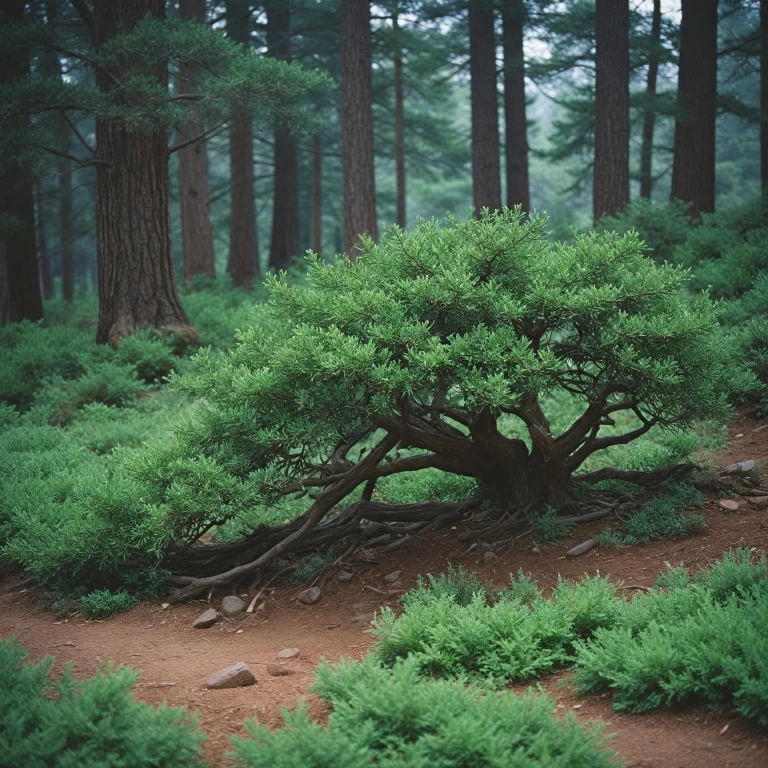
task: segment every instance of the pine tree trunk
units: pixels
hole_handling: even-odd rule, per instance
[[[652,170],[653,141],[655,126],[656,107],[655,102],[658,70],[661,52],[661,0],[653,0],[652,24],[651,29],[651,46],[648,65],[646,95],[647,102],[645,110],[643,126],[640,166],[640,197],[650,199],[653,185]]]
[[[764,200],[768,202],[768,0],[760,0],[760,100],[761,118],[760,137],[761,159],[761,184]]]
[[[178,334],[191,341],[197,335],[187,318],[177,295],[171,246],[170,201],[167,144],[165,131],[146,132],[124,130],[117,121],[101,118],[96,121],[97,155],[102,162],[97,167],[97,244],[99,311],[97,342],[115,344],[138,329],[151,327]],[[165,3],[161,0],[94,0],[94,17],[97,48],[116,34],[119,29],[130,30],[148,14],[156,18],[165,18]],[[97,70],[97,85],[103,92],[112,88],[112,81],[104,72]],[[157,76],[167,85],[167,69],[158,67]]]
[[[318,256],[322,256],[322,154],[321,137],[319,132],[315,132],[312,136],[313,168],[312,195],[312,210],[313,214],[312,229],[312,249]]]
[[[406,179],[405,156],[404,117],[403,59],[402,50],[399,41],[399,9],[396,3],[393,13],[392,22],[395,41],[394,66],[394,120],[395,142],[396,194],[396,223],[403,229],[406,225]]]
[[[680,56],[671,197],[689,203],[691,217],[696,218],[702,213],[715,211],[715,139],[717,72],[717,12],[718,0],[682,0],[682,17],[680,31]]]
[[[61,158],[58,171],[59,185],[58,214],[60,238],[60,261],[62,285],[62,295],[65,301],[70,302],[74,296],[74,236],[73,213],[72,176],[70,163],[66,158]],[[65,124],[67,149],[69,149],[70,138],[67,126]]]
[[[0,211],[8,216],[14,223],[1,233],[5,249],[6,281],[8,296],[8,321],[12,322],[43,319],[43,310],[37,259],[33,186],[34,180],[28,169],[6,161],[0,179]],[[0,51],[0,84],[29,74],[29,52],[21,48],[14,51],[8,50]],[[0,23],[24,23],[25,3],[21,0],[6,0],[0,7]],[[9,119],[19,121],[13,128],[23,128],[25,117],[16,116]]]
[[[505,0],[502,7],[504,66],[504,100],[506,145],[507,205],[511,207],[519,204],[525,212],[530,212],[530,203],[527,130],[523,40],[525,17],[525,8],[523,0]]]
[[[477,214],[484,207],[494,210],[501,208],[500,142],[498,120],[498,99],[496,69],[496,52],[493,5],[487,0],[475,0],[469,8],[470,75],[471,81],[473,203]]]
[[[36,186],[36,223],[37,227],[36,238],[39,254],[39,267],[42,291],[42,295],[44,299],[51,299],[54,295],[54,291],[50,261],[50,254],[47,241],[45,234],[45,228],[43,206],[43,198],[42,183],[38,182]]]
[[[292,258],[300,253],[298,170],[297,140],[286,125],[277,119],[274,137],[274,189],[272,231],[270,248],[269,267],[278,270],[287,268]],[[266,4],[267,16],[267,43],[269,55],[286,62],[291,62],[290,11],[284,2]]]
[[[373,129],[371,57],[370,18],[369,0],[342,0],[340,17],[341,25],[342,153],[344,222],[344,251],[354,260],[356,253],[355,247],[362,233],[377,238]]]
[[[60,269],[62,284],[62,297],[69,302],[74,298],[74,244],[71,161],[65,157],[57,157],[58,197],[58,214]],[[60,152],[71,155],[71,130],[65,119],[61,118],[56,123],[56,143]],[[41,66],[47,75],[62,78],[60,55],[51,50],[47,50],[41,57]],[[58,13],[57,0],[46,0],[45,6],[48,23],[55,23]]]
[[[624,208],[629,202],[629,146],[630,130],[629,105],[629,0],[596,0],[595,35],[596,40],[595,115],[595,145],[593,199],[593,217],[595,221],[605,214],[612,215]]]
[[[229,255],[227,269],[235,285],[249,289],[253,279],[259,272],[258,240],[257,236],[253,158],[253,136],[252,119],[248,114],[232,117],[229,130],[230,146],[230,197],[231,207]],[[234,41],[246,46],[250,45],[249,36],[250,6],[247,0],[226,0],[226,21],[227,35]]]
[[[179,150],[179,196],[183,257],[184,282],[190,283],[196,275],[215,276],[215,258],[209,206],[208,161],[205,138]],[[194,20],[203,25],[206,21],[206,0],[180,0],[179,9],[181,18]],[[198,118],[177,127],[178,142],[183,142],[201,134],[205,128]],[[190,79],[194,74],[192,68],[186,67],[181,70],[182,78],[177,81],[178,94],[190,94],[195,92],[195,83]]]

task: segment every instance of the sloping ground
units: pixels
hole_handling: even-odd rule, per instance
[[[243,734],[242,719],[255,716],[272,727],[280,723],[280,708],[294,706],[312,684],[314,668],[321,656],[331,660],[362,657],[373,642],[366,628],[372,613],[381,605],[397,606],[398,593],[413,586],[419,574],[443,572],[449,563],[464,565],[500,587],[520,568],[533,574],[544,587],[553,586],[559,574],[575,578],[600,571],[627,588],[650,586],[658,572],[681,562],[695,568],[710,564],[731,547],[748,547],[760,552],[768,547],[768,511],[743,502],[739,513],[724,513],[713,496],[703,509],[709,528],[688,540],[655,542],[611,551],[597,549],[576,560],[565,559],[565,551],[602,526],[580,527],[573,538],[555,545],[534,546],[530,539],[499,545],[495,561],[486,564],[482,550],[465,554],[466,545],[458,540],[461,529],[441,531],[413,541],[381,563],[352,563],[356,576],[348,583],[328,581],[321,603],[305,607],[295,600],[301,588],[283,581],[263,610],[201,630],[192,629],[191,622],[207,607],[204,600],[163,610],[159,604],[144,604],[106,621],[86,621],[78,614],[62,622],[43,609],[32,593],[19,593],[14,577],[0,584],[0,638],[18,634],[35,662],[47,654],[56,656],[57,667],[70,660],[78,677],[92,674],[101,662],[110,661],[142,669],[136,696],[155,705],[163,700],[201,713],[201,725],[210,737],[203,754],[215,764],[223,765],[231,734]],[[768,732],[739,718],[694,707],[633,716],[612,711],[607,696],[575,697],[571,688],[562,685],[568,672],[543,678],[541,686],[557,698],[560,709],[572,709],[581,719],[608,723],[608,732],[617,734],[612,744],[630,768],[720,768],[725,766],[762,768],[768,764]],[[730,447],[719,459],[722,464],[754,458],[768,468],[768,423],[743,417],[732,425]],[[249,688],[209,692],[202,685],[210,674],[237,661],[245,661],[255,673],[259,684]],[[281,649],[298,646],[302,656],[291,663],[297,674],[271,678],[265,670]],[[310,695],[311,712],[321,719],[324,714],[324,704]],[[391,590],[382,577],[396,569],[403,573]]]

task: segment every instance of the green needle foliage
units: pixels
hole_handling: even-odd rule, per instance
[[[274,732],[252,720],[247,726],[251,739],[235,739],[235,765],[252,768],[362,768],[372,764],[386,768],[483,768],[532,767],[607,768],[616,764],[598,728],[584,729],[570,712],[563,720],[554,716],[554,701],[530,691],[519,697],[511,693],[490,693],[454,682],[422,680],[415,660],[400,661],[391,671],[381,668],[371,656],[361,663],[325,664],[318,669],[315,691],[334,706],[326,729],[312,722],[304,709],[284,714],[285,726]]]
[[[15,641],[1,640],[0,645],[0,750],[2,765],[8,768],[74,768],[79,765],[100,768],[158,768],[192,768],[203,765],[198,755],[200,744],[206,739],[183,708],[172,708],[165,704],[156,709],[133,699],[128,689],[136,682],[137,674],[128,668],[106,668],[87,681],[79,682],[74,679],[69,666],[55,683],[49,678],[53,659],[48,657],[39,664],[28,663],[24,649]]]

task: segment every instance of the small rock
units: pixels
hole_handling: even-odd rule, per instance
[[[599,541],[597,538],[591,538],[587,540],[569,550],[566,554],[566,557],[577,557],[591,551],[594,547],[598,545]]]
[[[768,496],[763,496],[759,497],[749,497],[748,501],[750,505],[758,509],[765,509],[768,505]]]
[[[399,570],[390,573],[385,576],[383,580],[387,583],[391,584],[399,580],[402,572]]]
[[[719,506],[723,511],[727,513],[737,511],[741,508],[739,502],[729,499],[719,500]]]
[[[266,671],[271,676],[287,676],[296,674],[300,671],[293,667],[285,665],[272,663],[268,665]]]
[[[201,629],[208,628],[219,622],[223,615],[217,610],[211,607],[202,614],[193,622],[192,627]]]
[[[375,614],[373,613],[364,613],[355,616],[353,620],[356,624],[365,625],[370,625],[373,621]]]
[[[315,586],[301,592],[298,597],[299,602],[306,605],[312,605],[318,602],[322,596],[322,592],[320,588]]]
[[[170,603],[163,603],[161,604],[161,608],[162,610],[166,610],[170,607]]]
[[[243,613],[246,607],[245,602],[240,597],[234,596],[227,596],[222,600],[221,609],[221,613],[227,617],[234,617]]]
[[[210,689],[223,689],[250,686],[256,683],[255,677],[245,663],[241,661],[230,666],[220,670],[212,675],[206,682],[206,687]]]
[[[722,470],[720,474],[747,473],[753,469],[755,465],[755,460],[748,460],[729,465]],[[738,437],[744,435],[736,435]]]
[[[341,570],[336,574],[335,579],[340,582],[348,582],[356,575],[352,572]]]
[[[483,556],[483,562],[487,564],[494,562],[498,559],[496,554],[492,551],[487,551]]]
[[[531,552],[536,554],[540,554],[540,550],[538,546],[533,546],[531,550]]]
[[[297,648],[286,648],[277,654],[277,657],[283,659],[292,659],[298,657],[300,654],[300,650]]]

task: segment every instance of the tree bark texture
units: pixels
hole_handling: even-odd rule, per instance
[[[8,298],[8,321],[12,322],[43,319],[43,310],[38,268],[35,229],[35,217],[33,187],[34,179],[26,168],[15,165],[12,160],[5,163],[0,179],[0,210],[14,222],[2,234],[5,251],[6,275]],[[29,74],[29,52],[25,49],[0,51],[0,84]],[[24,23],[25,3],[21,0],[8,0],[0,6],[0,23]],[[12,117],[18,122],[13,128],[23,130],[25,117]]]
[[[227,269],[235,285],[249,289],[253,279],[259,272],[258,240],[256,221],[253,156],[253,130],[251,117],[245,114],[233,116],[229,126],[230,152],[230,200],[231,206],[229,255]],[[249,27],[250,9],[248,0],[226,0],[226,24],[227,34],[230,39],[245,46],[250,45]]]
[[[199,274],[215,277],[215,255],[210,217],[207,148],[204,138],[179,150],[179,194],[183,258],[183,270],[185,282],[189,283]],[[180,0],[179,8],[181,18],[204,24],[206,20],[206,0]],[[178,141],[184,142],[200,135],[205,130],[199,118],[177,126]],[[191,67],[184,67],[181,72],[182,78],[177,81],[177,92],[181,95],[195,93],[194,72]]]
[[[369,0],[341,0],[341,31],[342,153],[344,213],[344,251],[354,260],[360,235],[367,234],[376,240],[377,234],[373,132],[370,14]]]
[[[272,232],[270,246],[269,267],[278,270],[287,268],[292,258],[300,253],[298,166],[298,152],[297,139],[283,122],[277,118],[274,137],[274,186]],[[291,10],[284,1],[266,3],[267,19],[267,43],[269,55],[289,63],[292,59],[290,29]]]
[[[715,139],[717,72],[717,12],[718,0],[682,0],[682,15],[680,31],[680,58],[678,82],[677,109],[675,128],[671,197],[690,204],[690,214],[692,218],[715,210]]]
[[[650,199],[653,185],[652,168],[653,143],[656,111],[655,104],[658,71],[661,51],[661,0],[653,0],[651,39],[647,77],[646,96],[647,101],[643,123],[640,168],[640,197]]]
[[[525,8],[523,0],[506,0],[502,5],[504,67],[504,101],[506,152],[507,206],[520,205],[525,212],[530,211],[527,128],[523,40],[525,17]]]
[[[593,217],[595,221],[605,214],[612,215],[624,208],[629,202],[629,149],[630,127],[629,102],[629,0],[596,0],[595,19],[596,52],[595,105],[595,144],[593,198]]]
[[[470,75],[471,83],[473,205],[478,214],[483,206],[495,211],[501,207],[500,143],[498,120],[498,101],[496,69],[496,54],[493,6],[484,0],[475,0],[469,8]]]
[[[116,121],[101,118],[96,121],[97,151],[101,162],[97,167],[97,251],[99,300],[97,342],[117,345],[121,339],[142,328],[151,327],[178,334],[190,340],[197,336],[188,320],[177,295],[171,246],[170,203],[167,142],[165,131],[126,131]],[[163,0],[94,0],[94,27],[97,47],[114,36],[121,29],[130,30],[149,13],[156,18],[164,18],[165,6]],[[97,86],[105,91],[112,87],[112,79],[101,70],[97,70]],[[167,68],[158,66],[157,77],[167,86]]]
[[[312,193],[312,249],[318,256],[322,256],[322,149],[321,136],[319,132],[314,132],[312,136],[313,168]]]
[[[395,40],[394,65],[394,116],[395,150],[396,190],[396,224],[402,228],[406,227],[406,178],[405,155],[404,115],[403,59],[403,55],[399,40],[399,8],[396,3],[392,18],[392,23]]]
[[[51,299],[54,295],[54,291],[50,260],[50,253],[45,232],[42,183],[38,182],[36,186],[36,239],[39,255],[39,265],[42,293],[43,299]]]
[[[761,160],[761,184],[764,200],[768,200],[768,0],[760,0],[760,101],[761,117],[760,138]]]

